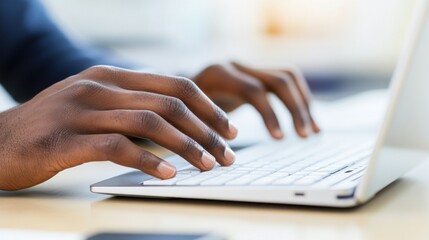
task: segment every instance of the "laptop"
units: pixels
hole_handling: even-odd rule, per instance
[[[236,152],[236,163],[227,167],[217,166],[211,171],[201,172],[176,155],[168,158],[178,169],[176,178],[163,180],[154,178],[139,171],[134,171],[108,179],[92,185],[90,190],[95,193],[135,197],[178,198],[285,204],[321,206],[342,208],[358,206],[368,201],[384,188],[399,178],[406,172],[416,166],[422,161],[429,157],[429,111],[428,107],[429,81],[429,35],[428,0],[420,2],[408,33],[404,48],[394,73],[389,92],[389,102],[380,128],[376,134],[341,132],[327,132],[305,140],[288,140],[277,142],[273,141],[252,146]]]

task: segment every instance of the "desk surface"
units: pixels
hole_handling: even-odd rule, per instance
[[[289,206],[189,200],[171,200],[119,198],[95,194],[89,192],[89,185],[109,177],[121,174],[130,170],[107,162],[90,163],[62,172],[49,181],[36,187],[27,190],[14,192],[0,192],[0,228],[67,232],[88,234],[101,231],[199,232],[216,231],[232,239],[254,240],[265,239],[429,239],[429,161],[407,174],[364,206],[355,209],[343,210]],[[356,116],[347,112],[343,108],[342,112],[349,116]],[[164,153],[156,148],[158,156]],[[359,107],[347,105],[351,110]]]
[[[49,231],[61,231],[82,233],[86,234],[99,231],[117,231],[196,232],[215,231],[223,234],[230,239],[410,239],[429,239],[429,161],[412,171],[385,190],[370,202],[359,208],[344,210],[260,204],[248,204],[210,201],[142,199],[120,198],[94,194],[89,192],[89,185],[102,179],[128,171],[130,169],[107,163],[89,163],[63,172],[44,184],[31,189],[15,192],[0,192],[0,228],[27,229]]]

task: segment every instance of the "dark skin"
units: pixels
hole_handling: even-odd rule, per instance
[[[320,129],[315,122],[310,111],[310,91],[303,75],[299,69],[292,66],[282,70],[258,70],[233,62],[233,63],[222,65],[214,65],[210,66],[197,75],[194,79],[197,84],[210,98],[227,112],[231,111],[245,103],[250,103],[259,112],[263,119],[266,126],[273,138],[280,139],[284,136],[276,116],[267,98],[267,93],[273,93],[281,100],[291,113],[295,129],[299,136],[306,137],[311,133],[319,133]]]
[[[224,166],[232,165],[236,156],[223,140],[236,138],[237,129],[228,119],[224,111],[212,102],[209,97],[216,101],[224,99],[228,100],[227,110],[231,110],[247,102],[253,105],[261,114],[272,136],[279,139],[283,137],[278,121],[267,100],[267,92],[274,92],[285,104],[292,113],[295,127],[299,135],[304,137],[308,135],[308,128],[315,132],[320,131],[312,119],[309,110],[309,93],[304,80],[296,69],[281,71],[259,71],[235,63],[226,65],[215,65],[208,67],[191,80],[179,77],[143,73],[106,66],[95,66],[55,84],[41,92],[28,102],[4,112],[0,113],[0,138],[3,139],[0,148],[0,190],[15,190],[27,188],[46,181],[62,170],[88,162],[109,160],[121,165],[134,168],[156,177],[163,179],[174,177],[177,171],[173,165],[134,144],[125,136],[131,136],[148,139],[178,154],[198,168],[205,171],[213,168],[216,162]]]

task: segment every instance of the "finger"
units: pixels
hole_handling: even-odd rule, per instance
[[[294,124],[296,130],[298,134],[302,137],[308,137],[308,129],[310,126],[310,114],[295,84],[290,77],[284,74],[274,73],[269,73],[252,69],[244,66],[234,62],[234,66],[240,70],[261,80],[270,91],[274,92],[290,111]]]
[[[264,86],[254,77],[226,66],[222,71],[225,71],[224,76],[225,79],[230,79],[229,82],[231,82],[230,91],[242,97],[245,101],[249,103],[260,113],[267,128],[272,136],[277,139],[281,139],[284,136],[282,132],[277,118],[268,100],[267,92]]]
[[[261,93],[252,95],[248,95],[246,98],[249,103],[254,106],[256,110],[260,113],[263,119],[265,124],[269,131],[272,136],[273,137],[277,139],[281,139],[285,136],[284,135],[280,127],[280,125],[276,115],[275,114],[269,102],[267,96],[268,98],[266,91],[265,93]]]
[[[132,102],[135,104],[129,109],[134,109],[138,110],[143,109],[155,112],[183,133],[196,141],[217,159],[218,162],[223,165],[231,165],[235,160],[235,155],[231,149],[227,145],[223,139],[219,137],[217,133],[210,128],[194,115],[180,99],[168,96],[157,94],[144,92],[130,91],[132,94],[121,94],[119,98],[115,100],[116,105],[113,109],[123,109],[124,106],[128,106],[128,103]]]
[[[93,161],[103,161],[108,160],[121,165],[138,169],[150,175],[163,179],[174,177],[176,173],[175,167],[169,163],[161,159],[149,152],[137,146],[124,136],[119,134],[96,134],[92,135],[76,135],[67,145],[67,159],[75,162],[67,163],[73,165],[77,165]]]
[[[283,71],[285,73],[289,76],[291,77],[298,89],[304,101],[309,112],[311,113],[310,108],[311,92],[306,80],[303,74],[299,69],[294,67],[291,67],[287,70]],[[321,131],[319,127],[314,120],[312,115],[310,113],[310,119],[312,126],[313,131],[317,133]]]
[[[140,110],[142,109],[155,112],[184,134],[195,140],[200,144],[217,159],[217,161],[223,165],[231,165],[235,159],[235,154],[219,136],[210,128],[194,115],[180,99],[153,93],[120,89],[111,89],[109,90],[99,91],[99,93],[93,94],[86,100],[92,103],[92,107],[104,110],[116,110],[120,109],[127,110]],[[98,111],[89,111],[89,114],[85,114],[78,125],[88,125],[85,123],[92,123],[99,121],[99,117]],[[114,112],[103,121],[108,124],[112,121],[118,121],[116,117],[124,112]]]
[[[82,78],[86,76],[93,79],[107,82],[125,89],[150,92],[171,96],[181,99],[195,115],[222,136],[228,139],[232,139],[236,137],[237,133],[237,128],[229,120],[225,112],[213,103],[191,80],[180,77],[161,75],[132,71],[106,66],[97,66],[81,73]]]
[[[290,66],[281,71],[276,70],[272,71],[268,70],[268,72],[282,72],[286,74],[292,78],[292,79],[296,84],[300,92],[300,93],[303,97],[304,100],[308,105],[311,98],[311,92],[309,87],[302,72],[298,67]]]
[[[219,138],[213,138],[213,144],[223,154],[218,154],[220,158],[216,159],[198,143],[198,142],[181,132],[157,114],[151,111],[143,110],[114,110],[112,111],[93,111],[83,114],[80,120],[88,123],[86,124],[82,123],[78,124],[83,132],[98,133],[118,133],[130,136],[149,139],[154,142],[178,154],[195,166],[203,170],[208,170],[213,168],[216,160],[221,164],[232,164],[235,158],[230,159],[230,156],[224,156],[225,148],[223,141]]]

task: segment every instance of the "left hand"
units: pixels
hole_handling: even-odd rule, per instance
[[[292,67],[282,70],[258,70],[235,63],[225,65],[211,65],[193,78],[196,84],[217,104],[226,111],[231,111],[245,103],[250,103],[261,115],[271,135],[277,139],[282,139],[284,135],[280,127],[279,122],[268,100],[268,93],[273,93],[281,100],[291,113],[295,129],[299,136],[306,137],[312,132],[317,133],[321,130],[314,121],[310,111],[310,91],[303,75],[298,68]]]

